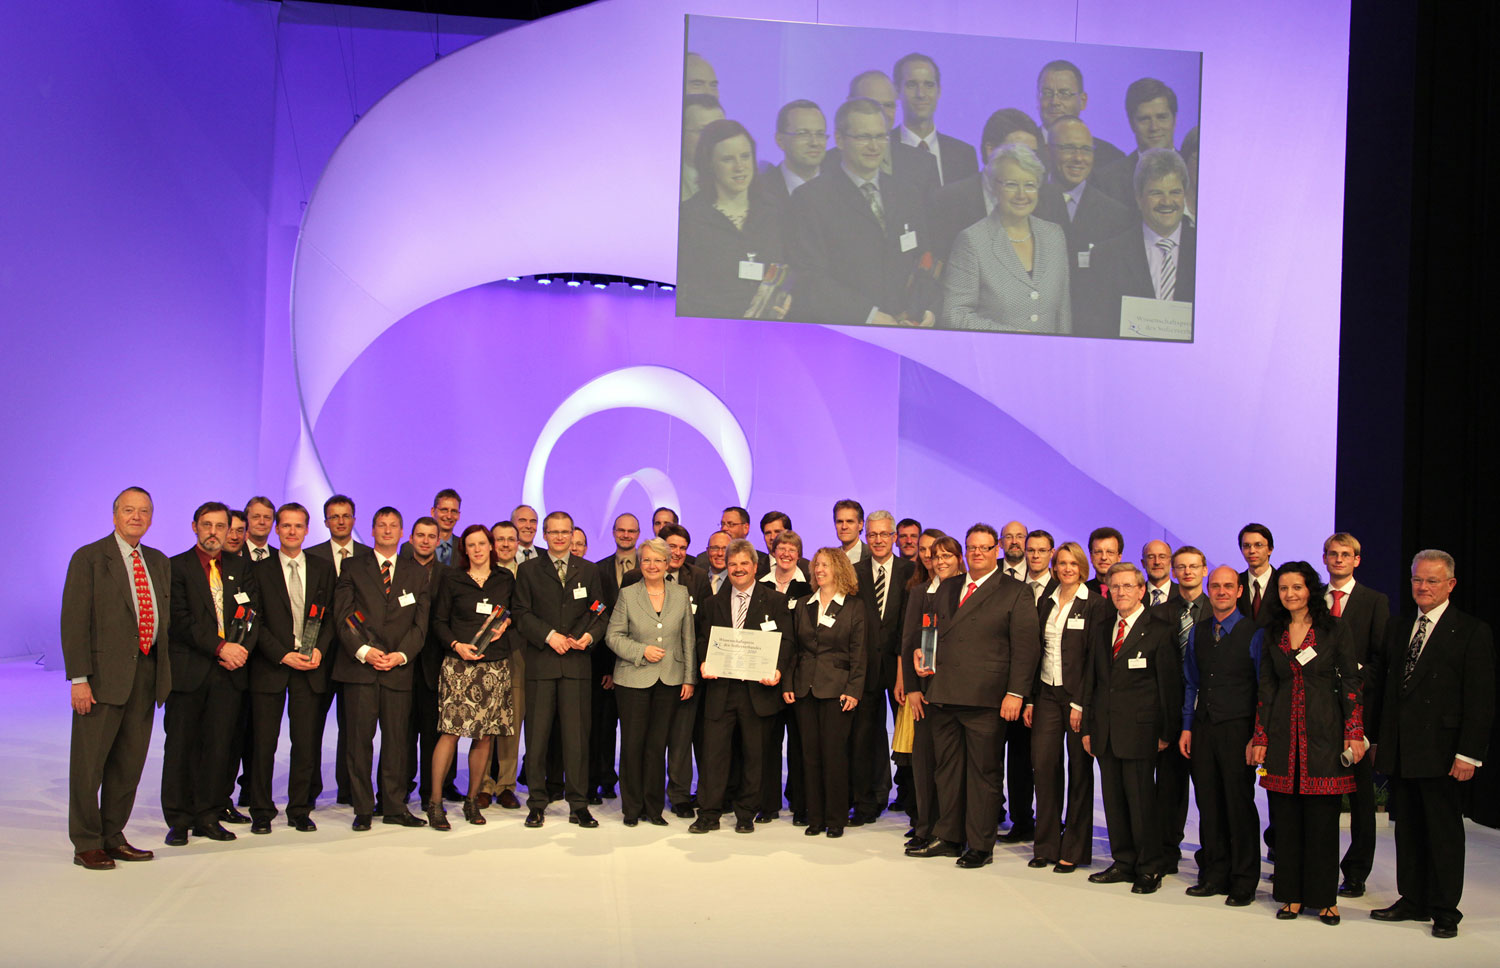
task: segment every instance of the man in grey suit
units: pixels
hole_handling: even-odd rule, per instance
[[[122,832],[130,817],[149,744],[154,704],[162,705],[171,691],[171,660],[161,651],[168,635],[170,574],[167,557],[140,542],[152,523],[153,501],[144,488],[128,487],[115,498],[113,533],[76,551],[70,561],[64,586],[61,616],[61,641],[73,715],[70,748],[68,827],[76,864],[90,870],[114,869],[115,861],[151,861],[153,852],[132,847]]]

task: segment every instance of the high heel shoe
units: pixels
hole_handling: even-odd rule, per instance
[[[1326,908],[1319,912],[1318,917],[1321,922],[1331,926],[1339,924],[1341,919],[1339,914],[1334,907]]]
[[[426,814],[430,827],[435,830],[446,831],[451,829],[444,810],[440,802],[434,801],[427,806]]]
[[[473,799],[467,798],[463,801],[463,813],[466,820],[473,825],[483,825],[487,822],[478,804]]]

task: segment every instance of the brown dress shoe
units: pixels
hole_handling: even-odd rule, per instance
[[[105,848],[105,853],[114,860],[128,862],[136,862],[149,861],[154,858],[154,853],[149,850],[137,849],[127,843],[122,843],[114,848]]]
[[[521,804],[515,794],[512,790],[505,790],[501,792],[496,800],[499,806],[505,809],[519,809]]]
[[[109,856],[104,849],[91,849],[75,853],[73,863],[88,870],[109,870],[115,868],[115,863]]]
[[[474,802],[478,808],[483,809],[489,807],[491,802],[491,793],[479,792],[474,799]]]

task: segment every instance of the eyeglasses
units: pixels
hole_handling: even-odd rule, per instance
[[[990,544],[986,546],[970,544],[966,546],[967,553],[988,553],[996,548],[996,544]]]
[[[1000,183],[1000,188],[1005,192],[1011,194],[1024,194],[1033,195],[1037,193],[1039,186],[1037,182],[1027,182],[1023,183],[1012,181],[1005,181]]]
[[[1060,89],[1042,88],[1039,92],[1039,96],[1042,101],[1048,101],[1057,100],[1062,101],[1069,100],[1077,96],[1079,92],[1068,89]]]
[[[1067,153],[1085,155],[1092,155],[1095,151],[1094,145],[1080,145],[1064,143],[1054,145],[1055,150],[1061,154]]]
[[[815,130],[800,129],[793,131],[784,131],[781,133],[790,138],[797,140],[806,140],[826,143],[828,135],[827,130]]]
[[[877,538],[884,539],[894,538],[894,531],[867,531],[866,535],[867,539],[873,539]]]
[[[945,560],[949,561],[956,560],[958,556],[949,552],[939,552],[932,555],[934,560]]]
[[[559,530],[550,530],[550,529],[543,532],[548,537],[554,537],[569,536],[573,533],[571,529]]]
[[[888,136],[883,133],[875,134],[857,135],[843,134],[842,137],[857,146],[862,147],[866,147],[877,143],[884,142]]]

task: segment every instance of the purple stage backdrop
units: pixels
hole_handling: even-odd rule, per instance
[[[1132,548],[1151,537],[1195,542],[1217,560],[1235,560],[1234,531],[1253,516],[1277,531],[1279,557],[1314,555],[1332,521],[1336,389],[1341,190],[1347,51],[1348,5],[1280,1],[1233,9],[1175,0],[1147,4],[1052,0],[1002,10],[983,0],[924,4],[888,2],[605,2],[469,43],[496,25],[380,13],[254,2],[99,2],[6,12],[4,106],[20,139],[5,146],[7,219],[0,260],[7,324],[5,497],[10,507],[47,509],[40,553],[11,553],[0,568],[12,630],[0,654],[56,652],[56,604],[68,553],[108,530],[108,499],[127,482],[157,494],[157,524],[147,541],[173,553],[189,546],[188,515],[199,500],[263,494],[315,504],[333,488],[359,499],[362,529],[375,506],[396,502],[413,519],[442,485],[465,493],[465,522],[496,520],[525,493],[575,513],[598,546],[612,506],[647,513],[650,495],[674,492],[699,543],[724,504],[787,510],[811,545],[830,540],[830,503],[845,494],[950,528],[1017,517],[1071,539],[1097,523],[1119,525]],[[1217,322],[1189,347],[674,319],[669,294],[547,289],[495,279],[557,269],[672,279],[683,19],[686,12],[1204,51],[1202,174],[1213,232],[1199,254],[1199,312]],[[1288,142],[1318,165],[1276,165],[1271,145]],[[1086,116],[1099,121],[1122,108],[1095,99]],[[61,346],[72,365],[46,364]]]

